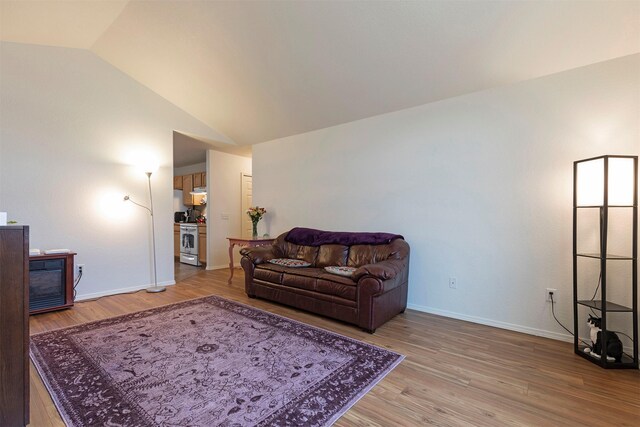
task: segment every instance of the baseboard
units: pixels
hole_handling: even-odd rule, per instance
[[[227,269],[229,268],[229,264],[225,264],[223,265],[212,266],[208,266],[207,265],[206,270],[212,270]],[[235,263],[237,264],[234,264],[235,268],[241,268],[241,266],[239,263]]]
[[[523,333],[552,339],[567,342],[573,342],[573,336],[566,334],[543,330],[520,325],[474,316],[438,309],[431,307],[413,304],[408,304],[407,308],[414,310],[442,316],[471,322],[499,328]]]
[[[153,284],[145,284],[126,288],[122,288],[105,291],[98,292],[86,294],[81,294],[76,297],[74,301],[79,301],[98,298],[101,297],[120,294],[125,293],[129,293],[149,288],[153,286]],[[168,286],[175,285],[176,281],[172,280],[158,283],[158,286]]]

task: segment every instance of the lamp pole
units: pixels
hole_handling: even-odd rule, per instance
[[[148,183],[150,202],[150,208],[135,202],[128,195],[124,197],[124,201],[129,201],[138,206],[148,210],[150,214],[151,219],[152,231],[152,241],[153,263],[153,271],[154,285],[146,289],[147,292],[152,293],[156,293],[165,291],[167,287],[158,286],[157,279],[156,247],[155,240],[155,226],[153,204],[151,182],[151,178],[152,172],[148,171],[147,170],[146,174],[148,178]]]
[[[152,195],[151,182],[151,178],[152,172],[146,172],[148,179],[148,184],[150,200],[150,211],[152,230],[153,261],[154,277],[154,286],[145,290],[150,293],[155,293],[164,291],[167,289],[164,287],[158,287],[157,280],[157,273],[156,254],[155,231],[155,227],[154,212]]]

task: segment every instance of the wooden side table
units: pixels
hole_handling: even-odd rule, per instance
[[[267,246],[272,245],[275,239],[271,238],[248,238],[250,239],[244,238],[226,237],[229,241],[229,261],[230,276],[228,280],[228,284],[231,285],[234,272],[233,250],[234,246],[245,247],[252,247]]]

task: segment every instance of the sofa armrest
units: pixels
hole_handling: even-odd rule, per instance
[[[354,281],[358,281],[365,276],[371,276],[379,279],[383,281],[389,280],[394,278],[401,273],[406,267],[406,261],[403,259],[391,259],[376,263],[363,265],[356,270],[353,275]]]
[[[267,262],[271,259],[275,259],[277,257],[273,250],[273,246],[262,246],[258,247],[246,247],[241,249],[240,253],[243,257],[247,257],[255,265],[261,264]]]

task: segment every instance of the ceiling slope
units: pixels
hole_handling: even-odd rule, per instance
[[[0,40],[41,45],[89,49],[107,29],[122,11],[128,2],[122,0],[64,1],[0,0]]]
[[[415,106],[480,90],[513,83],[640,52],[640,1],[569,1],[461,1],[130,1],[90,47],[96,54],[200,120],[242,145],[257,143]],[[73,17],[75,8],[66,11]],[[87,34],[84,43],[94,37]]]
[[[251,144],[377,115],[475,91],[537,77],[633,53],[640,51],[640,2],[485,2],[424,1],[420,2],[290,2],[284,1],[186,2],[131,2],[110,28],[92,48],[99,55],[206,123],[218,129],[239,144]]]

